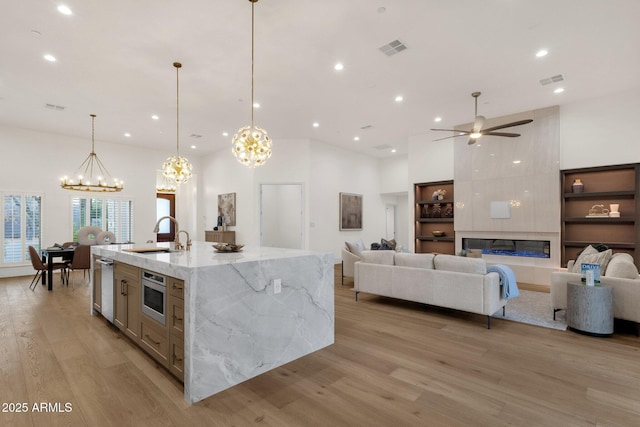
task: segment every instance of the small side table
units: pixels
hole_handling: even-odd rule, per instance
[[[613,334],[613,288],[609,286],[588,286],[581,282],[567,282],[567,324],[569,328],[575,331],[597,336],[606,336]]]

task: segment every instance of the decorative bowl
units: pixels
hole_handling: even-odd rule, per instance
[[[445,231],[435,230],[433,231],[432,232],[433,236],[437,237],[441,237],[445,235]]]
[[[217,252],[237,252],[241,251],[244,246],[243,244],[239,244],[219,243],[221,244],[216,244],[212,245],[216,251]]]

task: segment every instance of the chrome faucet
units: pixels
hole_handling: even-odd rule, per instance
[[[179,226],[178,222],[174,217],[170,216],[164,216],[159,219],[158,220],[153,230],[153,233],[158,233],[159,231],[159,223],[165,219],[168,219],[174,223],[176,231],[175,235],[174,244],[176,250],[181,250],[184,248],[183,247],[179,240]],[[188,232],[187,234],[187,238],[189,239]],[[188,243],[190,247],[190,239]]]
[[[186,235],[187,240],[186,241],[186,250],[189,251],[192,244],[189,234],[186,230],[179,230],[176,235],[176,240],[177,240],[179,233],[185,233]],[[185,248],[181,246],[180,250]]]

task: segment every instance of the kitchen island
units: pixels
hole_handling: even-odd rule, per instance
[[[190,251],[154,253],[135,253],[128,250],[151,247],[168,248],[168,243],[137,245],[114,245],[94,246],[91,251],[95,258],[109,258],[117,264],[176,278],[184,282],[184,397],[187,402],[194,403],[246,380],[330,345],[334,343],[334,287],[333,254],[287,249],[261,247],[247,248],[237,253],[218,253],[208,242],[194,242]],[[142,334],[143,324],[130,325],[134,337]],[[116,283],[114,293],[123,292]],[[136,299],[141,289],[136,287]]]

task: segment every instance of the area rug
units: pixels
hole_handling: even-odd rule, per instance
[[[549,293],[520,290],[520,295],[508,301],[506,307],[506,313],[503,318],[502,308],[491,316],[495,318],[500,318],[554,329],[563,330],[567,330],[566,317],[566,312],[563,310],[556,313],[556,321],[553,320],[553,311],[551,305],[551,298]]]

